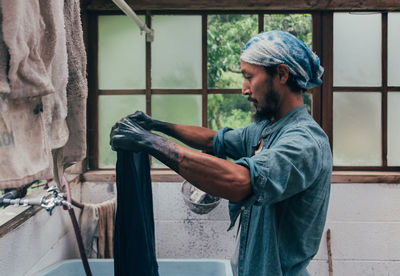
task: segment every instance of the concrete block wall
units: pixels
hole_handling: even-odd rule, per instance
[[[181,183],[152,183],[153,195],[153,203],[156,237],[157,258],[230,258],[235,246],[235,240],[236,230],[226,231],[229,225],[228,214],[227,201],[223,200],[216,208],[209,213],[204,215],[198,215],[189,210],[184,202],[180,192]],[[81,201],[91,203],[99,203],[114,196],[116,192],[114,183],[86,183],[82,185]]]
[[[400,184],[340,184],[334,183],[331,189],[331,196],[326,227],[321,243],[319,251],[309,266],[309,270],[312,275],[328,275],[326,230],[331,228],[331,244],[334,275],[399,275],[400,263]],[[229,232],[225,231],[229,225],[227,201],[222,201],[218,207],[206,215],[196,215],[187,208],[181,196],[180,187],[181,183],[153,183],[153,192],[156,232],[157,253],[159,258],[230,258],[236,243],[236,229]],[[81,194],[88,196],[88,190],[97,189],[101,186],[93,183],[85,183]]]
[[[400,184],[333,184],[326,228],[331,230],[331,239],[334,275],[347,275],[352,276],[363,275],[400,275]],[[236,229],[226,232],[229,223],[228,218],[227,201],[221,202],[219,206],[207,215],[196,215],[189,210],[184,203],[180,193],[180,183],[153,183],[153,192],[155,219],[157,252],[158,258],[224,258],[229,259],[234,250]],[[57,209],[51,218],[45,211],[40,212],[16,229],[0,239],[0,269],[10,275],[29,275],[47,266],[65,259],[80,258],[67,212]],[[87,203],[99,203],[115,196],[115,183],[83,183],[75,193],[75,198]],[[328,275],[326,236],[325,230],[319,251],[309,266],[310,275]]]
[[[326,229],[331,229],[331,241],[334,275],[400,275],[400,185],[396,184],[332,184],[331,199],[329,207]],[[319,251],[309,269],[315,275],[324,275],[328,268],[327,261],[326,230],[319,249]]]
[[[208,214],[202,215],[195,214],[185,205],[180,191],[181,183],[153,183],[153,193],[155,193],[155,213],[157,254],[161,258],[230,258],[235,246],[236,238],[236,230],[226,231],[229,226],[228,208],[227,200],[222,200],[218,206]]]

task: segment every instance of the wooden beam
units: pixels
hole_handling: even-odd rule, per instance
[[[2,220],[0,223],[0,238],[4,237],[3,236],[17,228],[27,220],[43,209],[42,207],[38,206],[29,206],[25,207],[17,207],[22,209],[18,210],[17,209],[18,214],[9,218],[7,217],[2,214]],[[3,220],[7,219],[7,221]]]
[[[91,14],[87,16],[88,23],[87,32],[87,63],[88,85],[87,115],[87,127],[88,159],[90,169],[97,169],[99,165],[99,136],[98,123],[99,119],[98,106],[99,101],[98,92],[98,56],[97,58],[98,50],[98,16]]]
[[[83,174],[81,178],[82,182],[115,182],[116,180],[115,169],[105,169],[103,170],[97,170],[89,171]],[[151,176],[152,182],[181,182],[185,179],[173,171],[169,169],[152,169],[151,172]]]
[[[320,12],[314,12],[312,15],[312,46],[313,50],[318,56],[318,57],[322,58],[322,38],[323,34],[322,25],[322,16]],[[312,96],[312,115],[318,124],[322,126],[322,85],[310,89],[309,93],[310,92]]]
[[[396,171],[391,172],[381,171],[334,171],[332,174],[332,183],[396,183],[400,183],[400,172]],[[115,169],[105,169],[103,170],[89,171],[84,173],[81,178],[82,182],[116,182]],[[151,177],[153,182],[181,182],[185,179],[173,171],[169,169],[152,169],[151,172]]]
[[[362,184],[367,183],[400,183],[400,172],[383,172],[366,171],[362,172],[358,171],[334,171],[332,174],[332,183],[358,183]]]
[[[207,29],[208,23],[208,19],[207,15],[202,15],[202,70],[202,125],[203,127],[207,127],[208,123],[208,96],[207,92],[208,84],[208,70],[207,66],[208,56],[207,42],[208,38]]]
[[[288,0],[284,1],[278,0],[252,0],[248,1],[238,0],[223,0],[219,1],[203,0],[181,0],[177,1],[157,0],[125,0],[135,11],[142,10],[229,10],[256,10],[259,12],[263,10],[267,11],[286,10],[284,11],[315,10],[330,10],[334,11],[353,10],[400,10],[400,2],[397,0],[366,0],[362,1],[356,0]],[[119,10],[111,0],[92,0],[88,6],[88,10],[101,11],[108,11]]]
[[[324,69],[322,89],[321,99],[322,107],[321,121],[322,127],[329,138],[330,144],[332,151],[333,139],[333,93],[332,89],[333,85],[333,12],[323,12],[321,18],[322,30],[321,59]]]

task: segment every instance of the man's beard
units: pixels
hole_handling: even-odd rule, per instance
[[[265,120],[265,119],[272,120],[276,115],[279,109],[280,97],[280,95],[275,91],[274,87],[270,86],[268,87],[270,87],[267,92],[264,98],[264,106],[262,107],[260,106],[260,102],[256,109],[255,114],[252,115],[254,121],[258,121]]]

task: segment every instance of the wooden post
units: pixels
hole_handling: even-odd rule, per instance
[[[329,276],[333,276],[333,268],[332,259],[331,242],[331,232],[329,228],[327,231],[327,237],[326,235],[327,242],[328,260],[329,272]]]

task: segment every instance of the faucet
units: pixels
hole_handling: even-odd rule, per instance
[[[64,200],[64,194],[60,193],[56,185],[54,185],[46,190],[48,194],[38,199],[24,199],[18,198],[14,199],[6,198],[2,198],[0,204],[5,204],[19,206],[19,205],[24,206],[40,206],[46,210],[51,217],[54,207],[59,206],[66,206],[67,209],[71,209],[72,205],[68,201]]]

